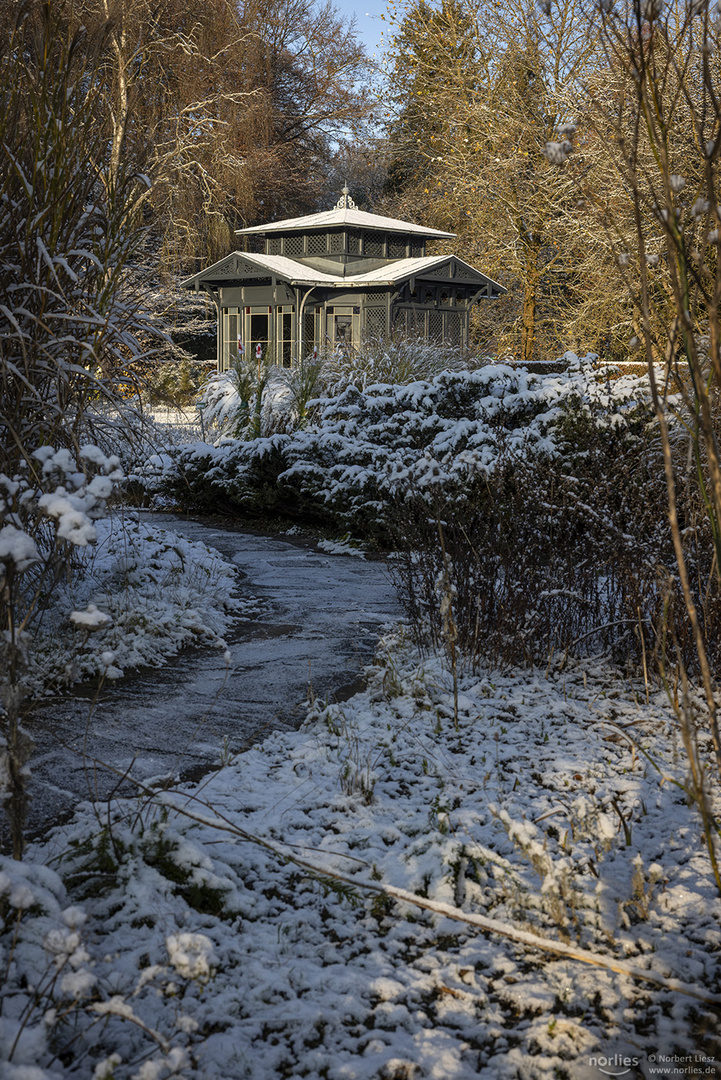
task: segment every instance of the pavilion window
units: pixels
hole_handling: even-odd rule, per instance
[[[335,322],[335,339],[336,343],[344,345],[352,345],[352,316],[343,314],[334,316]]]
[[[355,348],[360,342],[360,306],[336,306],[327,308],[327,335],[330,345],[343,351]]]
[[[255,361],[257,346],[260,345],[262,358],[267,358],[270,343],[271,321],[271,307],[246,307],[245,324],[246,337],[245,348],[245,354],[248,360]]]
[[[284,306],[277,311],[277,361],[282,367],[289,368],[292,363],[294,342],[293,337],[293,307]]]

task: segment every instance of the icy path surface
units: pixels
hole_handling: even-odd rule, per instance
[[[321,699],[340,699],[354,689],[362,666],[370,660],[380,627],[400,614],[384,563],[327,553],[279,539],[246,534],[228,525],[210,525],[169,514],[151,514],[148,521],[215,548],[241,570],[239,593],[263,599],[267,613],[252,621],[240,620],[227,639],[232,660],[226,669],[222,650],[188,650],[159,668],[136,671],[105,687],[95,706],[91,687],[78,687],[72,696],[44,707],[32,727],[37,749],[33,755],[29,831],[36,833],[93,794],[108,795],[127,771],[140,780],[164,774],[202,775],[225,752],[239,751],[267,731],[295,725],[302,719],[310,690]]]

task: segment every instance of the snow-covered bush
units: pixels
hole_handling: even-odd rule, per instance
[[[40,616],[46,612],[59,582],[72,573],[75,553],[97,540],[96,522],[106,514],[107,504],[123,474],[118,457],[108,457],[97,447],[90,444],[81,446],[76,456],[66,448],[42,447],[35,451],[28,467],[9,477],[0,472],[0,593],[3,597],[5,629],[0,640],[0,796],[10,817],[14,852],[21,853],[27,774],[26,764],[32,743],[21,725],[23,703],[29,689],[27,678],[33,637]],[[91,616],[95,626],[102,622],[101,612]]]
[[[430,380],[399,384],[371,384],[363,391],[350,384],[338,394],[318,400],[313,422],[303,430],[255,440],[225,440],[215,446],[196,444],[176,449],[171,456],[152,459],[136,478],[148,490],[168,491],[176,500],[208,508],[220,505],[253,514],[276,514],[328,524],[338,531],[389,539],[388,508],[411,491],[432,493],[440,487],[462,500],[468,483],[492,473],[501,454],[559,456],[563,445],[556,433],[564,417],[564,403],[579,400],[582,408],[595,401],[604,410],[603,423],[611,424],[646,394],[642,381],[627,376],[609,385],[585,364],[563,375],[536,376],[504,365],[488,365],[473,371],[447,371]]]
[[[481,656],[504,662],[544,662],[552,652],[576,646],[585,649],[613,648],[617,655],[639,657],[644,647],[651,651],[664,605],[664,589],[657,568],[672,565],[673,551],[664,516],[665,497],[662,463],[649,409],[641,405],[609,427],[605,410],[593,415],[579,401],[568,400],[553,431],[554,454],[536,455],[505,449],[486,476],[470,476],[461,493],[442,483],[409,491],[391,513],[402,558],[394,562],[397,583],[418,644],[443,645],[444,613],[437,594],[439,578],[448,574],[460,651],[475,664]]]
[[[303,428],[322,411],[325,400],[335,398],[351,387],[363,391],[373,385],[404,385],[424,379],[431,379],[445,371],[464,370],[477,365],[470,358],[461,356],[456,349],[426,340],[402,339],[386,341],[365,340],[353,351],[326,351],[316,356],[307,356],[289,368],[269,367],[262,357],[260,362],[244,355],[237,357],[228,370],[211,378],[202,395],[206,419],[227,436],[247,439]]]
[[[36,632],[26,674],[27,689],[34,695],[47,695],[78,680],[92,677],[119,678],[128,669],[146,665],[160,665],[188,644],[226,648],[224,638],[234,617],[258,613],[257,601],[236,597],[237,575],[235,567],[202,543],[194,543],[170,531],[137,521],[126,512],[97,523],[98,543],[76,554],[77,572],[59,582],[49,603],[46,617]]]
[[[453,616],[462,653],[475,664],[482,657],[505,663],[545,663],[554,652],[609,650],[615,659],[652,668],[663,661],[663,642],[673,639],[675,656],[695,675],[699,673],[692,624],[686,616],[676,571],[674,542],[668,519],[663,456],[653,412],[648,403],[611,413],[606,404],[568,399],[553,428],[553,453],[536,455],[506,448],[486,475],[470,475],[461,491],[442,481],[409,490],[390,515],[403,556],[393,563],[400,594],[419,645],[443,647],[447,617],[438,596],[438,580],[449,574]],[[713,545],[701,503],[688,474],[677,485],[677,512],[683,525],[685,555],[692,572],[689,586],[709,637],[709,653],[720,664],[721,597],[714,583]],[[676,439],[673,452],[682,460],[688,449],[684,439]]]
[[[158,1080],[185,1075],[193,1060],[189,1048],[198,1025],[178,1007],[199,996],[211,975],[214,958],[212,939],[201,932],[170,934],[158,946],[155,964],[139,956],[119,970],[97,951],[97,927],[88,928],[87,907],[71,903],[60,875],[45,866],[0,858],[0,953],[4,969],[0,1023],[0,1064],[5,1080],[57,1080],[73,1076],[110,1080],[121,1077],[143,1080]],[[107,874],[111,861],[101,838],[93,852],[95,860],[85,858],[85,874]],[[177,1005],[170,1013],[154,1005],[165,997]],[[145,866],[146,886],[163,878]],[[177,866],[174,878],[183,874]]]

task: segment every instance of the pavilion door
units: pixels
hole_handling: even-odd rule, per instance
[[[331,347],[344,351],[352,349],[358,346],[360,339],[360,307],[342,306],[344,307],[335,306],[328,311],[327,334]]]
[[[271,341],[271,315],[272,309],[265,307],[246,307],[244,320],[245,326],[245,339],[244,346],[246,359],[254,362],[257,358],[257,346],[260,345],[262,359],[267,361],[269,354],[269,348]]]
[[[277,350],[276,363],[280,366],[287,368],[291,366],[295,351],[294,318],[294,309],[290,307],[280,307],[277,313]]]
[[[239,346],[243,341],[242,321],[243,317],[242,312],[237,308],[225,308],[223,312],[222,352],[220,359],[220,370],[227,370],[239,358]]]

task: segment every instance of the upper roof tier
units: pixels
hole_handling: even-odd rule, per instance
[[[315,229],[323,229],[344,226],[390,232],[412,234],[429,238],[450,239],[456,235],[416,224],[359,210],[348,193],[348,188],[344,187],[342,196],[332,210],[248,228],[236,230],[236,235],[300,232]]]

